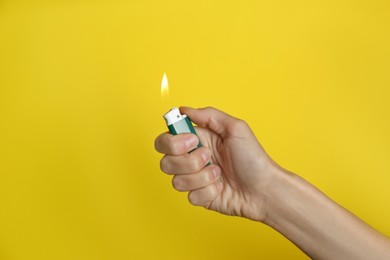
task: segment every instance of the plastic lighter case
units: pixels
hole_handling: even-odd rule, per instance
[[[175,135],[183,133],[191,133],[196,134],[196,132],[193,126],[191,121],[188,116],[184,114],[180,114],[180,112],[178,108],[173,108],[163,116],[165,120],[168,127],[170,133],[174,135]],[[197,148],[198,146],[198,148],[202,146],[201,142],[199,141]]]

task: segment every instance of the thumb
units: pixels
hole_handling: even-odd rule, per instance
[[[211,107],[202,108],[196,109],[188,107],[180,107],[180,111],[185,114],[196,124],[201,127],[208,128],[213,131],[222,136],[227,136],[233,133],[238,134],[240,133],[238,127],[242,129],[242,126],[248,127],[244,121],[236,118],[225,113],[215,108]]]

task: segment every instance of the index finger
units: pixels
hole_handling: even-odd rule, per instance
[[[163,154],[172,155],[181,155],[189,152],[196,148],[199,142],[199,140],[197,136],[191,133],[186,133],[175,135],[168,133],[161,133],[155,140],[154,144],[156,151]]]

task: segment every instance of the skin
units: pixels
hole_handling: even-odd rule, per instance
[[[309,256],[316,259],[390,259],[390,240],[382,234],[333,201],[315,187],[295,174],[279,166],[265,151],[246,122],[211,107],[196,109],[185,107],[180,107],[181,113],[186,114],[198,125],[197,130],[198,136],[191,134],[172,135],[164,132],[155,139],[155,149],[164,155],[160,163],[161,170],[167,174],[173,175],[172,183],[174,188],[180,191],[188,192],[188,198],[191,204],[219,212],[226,215],[239,216],[263,223],[275,229],[296,245]],[[197,145],[200,140],[204,146],[190,153]],[[206,166],[209,161],[213,161],[211,165]]]

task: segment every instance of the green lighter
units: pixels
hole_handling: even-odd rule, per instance
[[[174,135],[175,135],[183,133],[191,133],[196,134],[196,132],[193,126],[191,121],[188,116],[184,114],[180,114],[180,112],[178,108],[173,108],[163,116],[165,120],[168,127],[170,133]],[[199,142],[197,148],[201,147],[202,145],[200,141]]]

